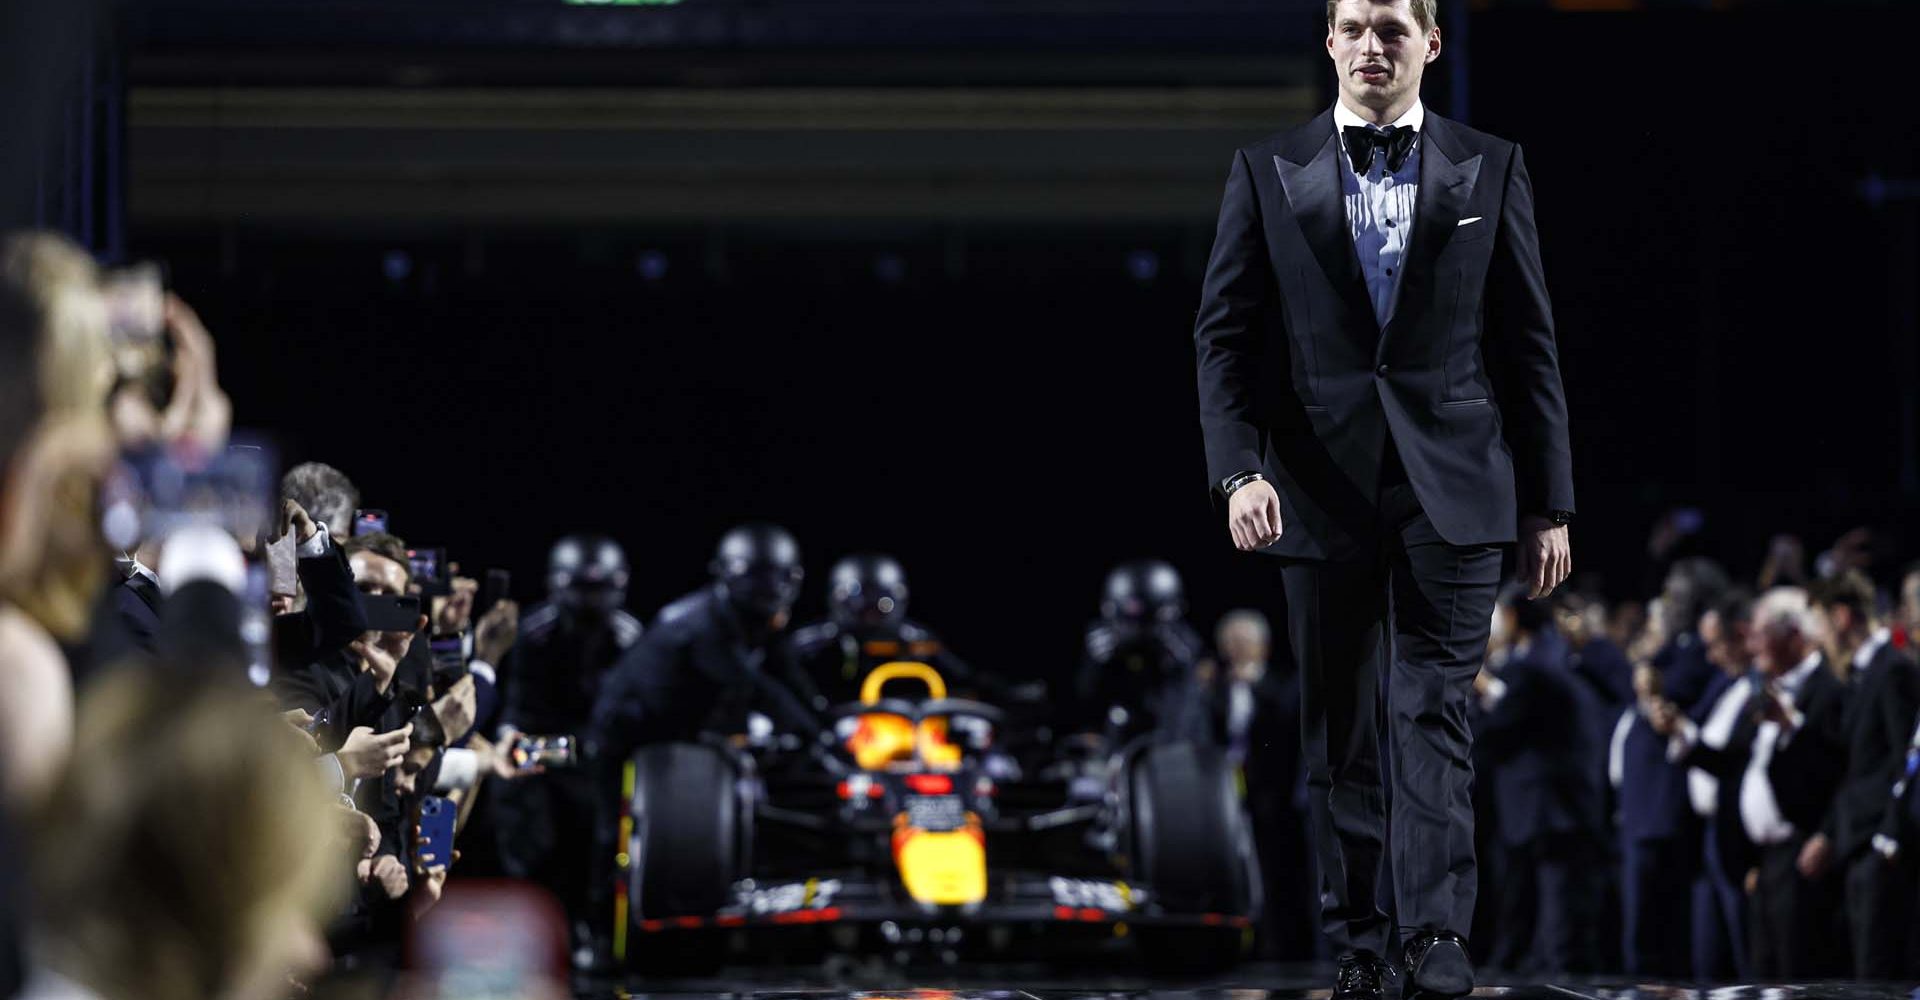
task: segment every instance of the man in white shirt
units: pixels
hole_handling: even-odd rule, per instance
[[[1887,792],[1904,773],[1907,748],[1916,713],[1920,713],[1920,668],[1892,644],[1892,632],[1876,616],[1877,595],[1871,581],[1858,571],[1847,571],[1814,587],[1815,602],[1827,623],[1825,646],[1830,662],[1847,665],[1851,696],[1843,718],[1848,770],[1822,830],[1808,841],[1800,860],[1802,873],[1815,877],[1835,869],[1843,878],[1855,978],[1889,981],[1920,972],[1920,957],[1909,955],[1908,936],[1920,883],[1912,854],[1887,859],[1873,849],[1872,838],[1881,828],[1891,803]]]
[[[1652,714],[1655,730],[1673,734],[1681,760],[1696,767],[1713,767],[1724,781],[1737,774],[1737,797],[1719,799],[1735,805],[1742,830],[1758,849],[1758,867],[1746,877],[1755,924],[1753,959],[1756,975],[1795,977],[1839,974],[1844,970],[1835,936],[1826,926],[1840,900],[1833,879],[1802,874],[1800,852],[1825,819],[1846,760],[1841,725],[1847,689],[1828,667],[1819,643],[1822,627],[1803,589],[1782,587],[1767,592],[1756,602],[1749,642],[1757,673],[1746,682],[1759,690],[1746,702],[1755,722],[1751,750],[1737,772],[1711,762],[1739,759],[1737,747],[1715,750],[1669,705],[1656,705]]]

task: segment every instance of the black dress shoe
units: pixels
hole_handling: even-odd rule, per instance
[[[1359,951],[1344,956],[1339,963],[1335,986],[1330,1000],[1383,1000],[1384,994],[1382,981],[1392,968],[1377,955],[1369,951]]]
[[[1416,935],[1406,946],[1404,966],[1407,978],[1403,994],[1408,998],[1453,998],[1471,994],[1474,988],[1473,972],[1462,937],[1449,931],[1425,930]]]

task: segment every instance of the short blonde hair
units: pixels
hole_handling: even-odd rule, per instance
[[[1423,30],[1431,32],[1437,24],[1437,0],[1409,0],[1409,5],[1416,21]],[[1339,0],[1327,0],[1327,23],[1331,28],[1335,23]]]
[[[98,679],[81,701],[73,756],[37,819],[32,863],[46,956],[56,970],[80,980],[108,999],[186,1000],[225,995],[294,913],[319,925],[333,901],[332,885],[346,869],[326,789],[309,751],[257,694],[214,681],[187,683],[153,669],[126,667]]]
[[[1223,615],[1215,628],[1216,645],[1224,647],[1233,633],[1237,630],[1244,628],[1251,632],[1255,641],[1266,646],[1271,643],[1271,629],[1268,619],[1260,612],[1248,609],[1235,609]]]
[[[1821,622],[1813,607],[1806,590],[1798,587],[1783,586],[1769,589],[1755,601],[1752,612],[1753,627],[1757,629],[1783,627],[1791,629],[1810,641],[1818,642],[1822,636]]]
[[[59,233],[31,231],[8,235],[0,246],[0,279],[24,291],[39,312],[40,383],[46,411],[54,417],[86,410],[103,414],[113,375],[107,306],[100,269],[84,250]]]

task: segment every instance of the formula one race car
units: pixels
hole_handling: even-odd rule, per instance
[[[660,745],[639,750],[626,770],[616,892],[615,955],[636,972],[698,972],[718,966],[729,941],[754,941],[757,956],[813,931],[839,951],[908,956],[915,945],[955,962],[961,953],[1000,952],[1051,932],[1103,939],[1130,938],[1151,968],[1191,970],[1226,967],[1239,959],[1260,905],[1256,859],[1231,769],[1212,748],[1140,739],[1115,747],[1097,739],[1031,747],[1025,760],[1002,744],[1007,717],[995,706],[947,698],[944,680],[926,663],[898,662],[879,666],[866,677],[860,702],[835,711],[832,746],[801,747],[769,737]],[[883,697],[891,687],[911,686],[918,698]]]

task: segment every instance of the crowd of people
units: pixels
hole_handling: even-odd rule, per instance
[[[440,952],[420,943],[456,872],[534,883],[559,903],[552,989],[574,968],[606,966],[613,885],[612,771],[641,744],[692,738],[710,726],[767,727],[818,742],[829,707],[853,700],[869,667],[901,657],[933,663],[955,690],[998,701],[1048,704],[1038,683],[977,672],[907,613],[907,573],[885,555],[852,555],[831,566],[822,620],[793,622],[805,566],[797,540],[774,525],[745,524],[719,539],[705,585],[641,622],[626,607],[631,568],[617,540],[582,533],[553,544],[542,603],[529,608],[391,534],[341,468],[309,462],[278,476],[250,526],[225,503],[165,519],[120,511],[114,486],[130,464],[194,470],[230,452],[231,407],[220,388],[212,338],[184,302],[165,296],[150,318],[168,349],[134,351],[112,276],[59,236],[10,235],[0,250],[0,686],[0,877],[0,997],[279,998],[328,978],[387,996],[403,968]],[[1501,599],[1473,713],[1483,894],[1473,945],[1491,965],[1536,974],[1603,972],[1709,979],[1918,976],[1920,680],[1909,651],[1920,638],[1920,569],[1880,591],[1853,537],[1805,567],[1783,543],[1749,587],[1704,557],[1667,558],[1657,596],[1610,605],[1592,595]],[[1322,950],[1302,764],[1300,690],[1283,637],[1255,610],[1224,615],[1209,640],[1192,626],[1175,567],[1147,560],[1111,572],[1071,691],[1051,703],[1064,730],[1209,743],[1238,769],[1266,883],[1259,946],[1267,957],[1310,960]]]

